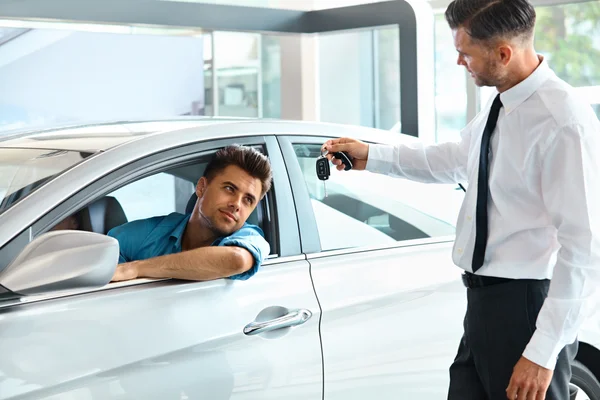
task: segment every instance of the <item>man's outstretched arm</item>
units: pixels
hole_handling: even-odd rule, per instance
[[[119,264],[111,281],[120,281],[141,278],[168,278],[204,281],[228,277],[248,271],[256,263],[253,255],[243,247],[233,246],[209,246],[174,254],[156,257],[148,259]]]

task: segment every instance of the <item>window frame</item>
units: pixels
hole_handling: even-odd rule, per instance
[[[371,246],[363,246],[334,250],[322,250],[319,232],[305,179],[293,147],[294,144],[321,144],[334,137],[307,134],[303,136],[279,136],[278,138],[289,175],[298,216],[302,216],[298,221],[302,246],[302,250],[305,254],[319,257],[322,256],[354,253],[382,249],[387,249],[419,245],[434,244],[454,241],[455,235],[445,236],[438,236],[418,239],[400,240],[394,243]]]

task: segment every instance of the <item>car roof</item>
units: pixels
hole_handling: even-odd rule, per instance
[[[103,151],[115,146],[134,140],[147,135],[162,131],[171,131],[198,126],[248,120],[244,118],[183,117],[178,118],[149,120],[110,121],[93,123],[60,125],[44,128],[31,128],[0,132],[0,148],[33,148],[93,152]]]
[[[32,129],[0,133],[0,148],[19,148],[65,150],[94,153],[107,150],[131,142],[153,137],[193,131],[196,140],[200,138],[213,139],[221,137],[243,136],[247,133],[267,135],[275,134],[320,136],[329,137],[349,136],[384,143],[416,140],[411,136],[373,128],[318,122],[265,119],[196,117],[179,117],[174,119],[123,121],[59,126],[46,129]],[[229,125],[227,129],[218,129],[219,133],[215,134],[214,126],[224,124]]]

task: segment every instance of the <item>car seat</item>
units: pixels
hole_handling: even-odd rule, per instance
[[[105,196],[93,202],[79,212],[80,228],[82,230],[98,233],[106,234],[113,228],[119,226],[128,222],[127,218],[123,209],[117,199],[111,196]]]

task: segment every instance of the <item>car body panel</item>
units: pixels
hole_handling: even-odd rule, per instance
[[[372,396],[375,387],[378,399],[413,399],[432,400],[446,397],[448,384],[448,368],[454,358],[462,330],[462,318],[466,309],[466,295],[460,280],[460,270],[450,261],[451,241],[442,243],[418,244],[361,252],[349,250],[332,256],[309,257],[312,277],[322,310],[321,332],[325,370],[325,400],[362,399]]]
[[[306,260],[297,257],[266,264],[259,274],[245,283],[222,279],[210,282],[158,281],[134,285],[110,284],[102,290],[51,299],[31,299],[23,304],[0,306],[0,350],[4,356],[0,359],[0,399],[95,399],[100,398],[129,399],[205,398],[216,399],[321,399],[322,386],[321,353],[318,330],[320,313],[313,289]],[[248,336],[243,333],[244,326],[252,322],[261,311],[272,306],[310,310],[313,316],[302,325],[277,331],[273,338],[266,335]]]

